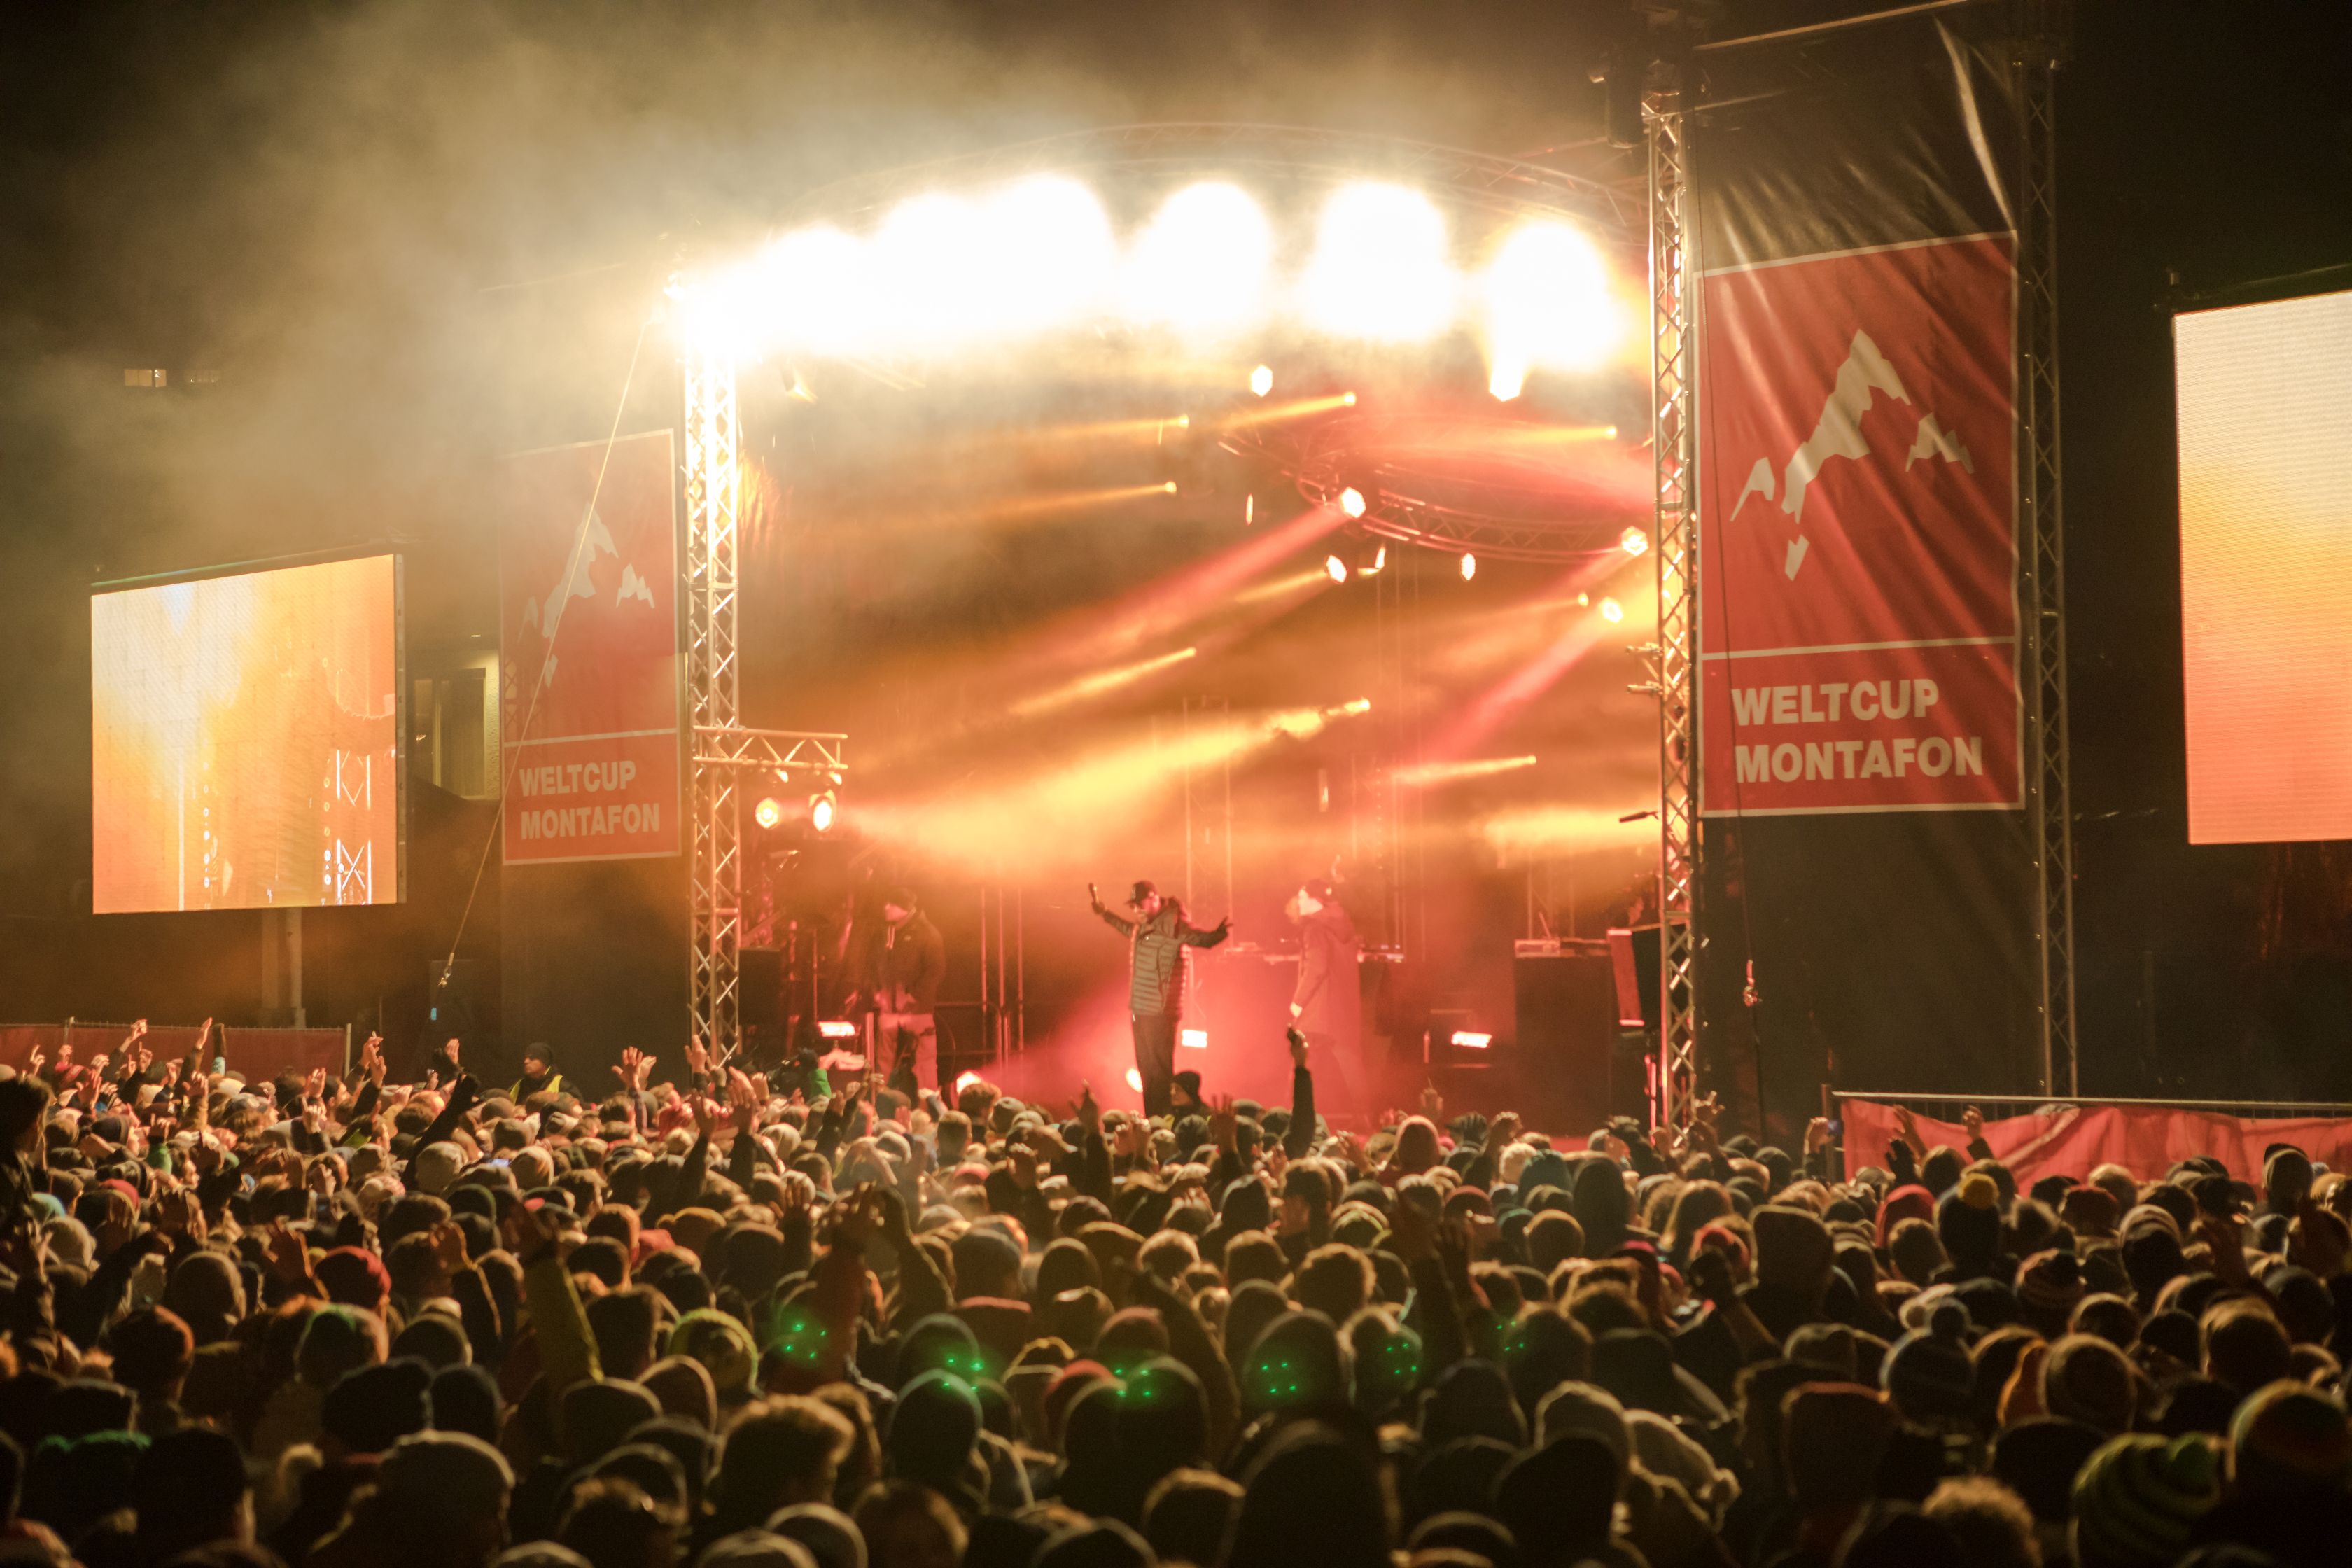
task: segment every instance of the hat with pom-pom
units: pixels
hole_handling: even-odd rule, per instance
[[[1920,1421],[1969,1416],[1973,1394],[1973,1368],[1966,1340],[1971,1322],[1967,1310],[1956,1300],[1947,1299],[1935,1304],[1925,1328],[1906,1334],[1891,1348],[1882,1364],[1880,1382],[1897,1410],[1906,1418]]]

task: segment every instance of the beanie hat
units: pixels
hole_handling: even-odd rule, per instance
[[[323,1403],[320,1425],[352,1454],[382,1454],[401,1437],[426,1429],[431,1425],[430,1387],[433,1370],[420,1360],[404,1357],[345,1373],[332,1386]]]
[[[1889,1351],[1882,1363],[1881,1383],[1897,1410],[1906,1418],[1922,1421],[1969,1415],[1973,1393],[1973,1368],[1965,1340],[1970,1321],[1967,1310],[1956,1300],[1948,1299],[1935,1304],[1926,1328],[1905,1334]]]
[[[2073,1419],[2113,1435],[2130,1431],[2137,1409],[2140,1378],[2128,1358],[2108,1340],[2086,1333],[2064,1335],[2052,1347],[2042,1369],[2041,1394],[2043,1407],[2050,1415]]]
[[[1861,1504],[1872,1497],[1883,1458],[1899,1416],[1875,1392],[1860,1385],[1824,1383],[1801,1385],[1787,1397],[1783,1425],[1783,1454],[1792,1500],[1801,1510]]]
[[[891,1421],[886,1446],[894,1471],[951,1497],[963,1493],[966,1470],[982,1429],[983,1413],[971,1384],[951,1373],[934,1369],[919,1374],[900,1391],[898,1405]]]
[[[1936,1221],[1937,1233],[1956,1262],[1989,1259],[1999,1248],[2001,1221],[1997,1184],[1984,1173],[1971,1173],[1938,1202]]]
[[[2102,1188],[2085,1184],[2073,1186],[2064,1194],[2058,1205],[2061,1219],[2079,1235],[2106,1236],[2114,1232],[2120,1211],[2114,1195]]]
[[[2342,1405],[2315,1391],[2286,1381],[2261,1388],[2241,1405],[2230,1426],[2232,1479],[2240,1491],[2271,1496],[2341,1488],[2352,1474],[2352,1426]]]
[[[2002,1429],[1994,1441],[1990,1467],[1991,1478],[2011,1488],[2025,1501],[2038,1523],[2065,1524],[2071,1516],[2071,1483],[2095,1452],[2108,1440],[2108,1435],[2077,1421],[2045,1415],[2030,1417]]]
[[[428,1145],[416,1155],[413,1167],[417,1188],[425,1194],[438,1194],[449,1187],[465,1167],[465,1151],[454,1142],[439,1142]]]
[[[747,1329],[736,1318],[716,1310],[705,1308],[685,1313],[670,1335],[666,1353],[688,1356],[701,1363],[709,1373],[721,1405],[730,1405],[750,1395],[758,1361],[758,1352]]]
[[[2035,1253],[2020,1267],[2016,1291],[2023,1308],[2037,1319],[2049,1319],[2062,1325],[2080,1302],[2085,1291],[2080,1263],[2072,1253],[2052,1249]]]
[[[2200,1434],[2190,1434],[2168,1440],[2147,1434],[2116,1437],[2095,1451],[2076,1477],[2074,1489],[2075,1545],[2081,1568],[2126,1568],[2135,1564],[2171,1564],[2186,1550],[2193,1527],[2220,1500],[2220,1459],[2211,1439]]]

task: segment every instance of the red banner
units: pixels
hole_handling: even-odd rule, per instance
[[[1717,816],[2015,806],[2021,799],[2021,716],[2014,667],[2017,626],[2012,444],[2013,262],[2007,235],[1921,241],[1723,268],[1706,277],[1700,389],[1703,561],[1702,809]]]
[[[678,853],[681,792],[674,459],[669,431],[527,453],[510,459],[509,501],[500,540],[503,731],[505,765],[503,856],[508,864],[647,858]]]
[[[2140,1106],[2065,1107],[1985,1122],[1982,1133],[1997,1157],[2009,1165],[2021,1189],[2045,1175],[2059,1174],[2083,1181],[2099,1163],[2118,1163],[2143,1181],[2161,1178],[2178,1162],[2194,1155],[2216,1157],[2235,1178],[2259,1185],[2266,1150],[2271,1143],[2292,1143],[2335,1170],[2352,1164],[2352,1120],[2342,1118],[2246,1119],[2213,1112]],[[1850,1173],[1866,1164],[1883,1166],[1896,1127],[1892,1105],[1850,1098],[1840,1102],[1845,1124],[1843,1146]],[[1964,1152],[1969,1140],[1961,1125],[1918,1115],[1915,1125],[1929,1148],[1941,1143]]]

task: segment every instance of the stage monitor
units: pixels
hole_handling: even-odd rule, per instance
[[[2192,844],[2352,838],[2352,291],[2180,313],[2175,320],[2180,505],[2189,828]]]
[[[98,913],[377,904],[402,899],[404,747],[401,729],[401,571],[397,556],[377,555],[101,589],[91,598],[93,908]]]

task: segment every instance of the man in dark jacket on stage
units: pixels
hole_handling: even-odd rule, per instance
[[[920,910],[913,890],[896,886],[884,893],[883,925],[876,949],[872,952],[872,1002],[877,1016],[877,1050],[887,1068],[889,1086],[916,1100],[919,1087],[940,1088],[934,1007],[945,971],[944,942],[935,925]]]
[[[1137,1068],[1142,1082],[1146,1115],[1154,1117],[1170,1115],[1174,1050],[1181,1021],[1188,966],[1183,947],[1214,948],[1230,935],[1230,917],[1207,931],[1191,926],[1178,900],[1163,898],[1150,880],[1137,880],[1127,905],[1135,918],[1123,917],[1103,905],[1093,884],[1088,889],[1094,911],[1130,941],[1130,1015]]]
[[[1300,973],[1289,1010],[1299,1029],[1318,1049],[1318,1060],[1329,1068],[1338,1092],[1326,1100],[1352,1112],[1364,1110],[1356,1079],[1361,1043],[1359,957],[1361,943],[1352,922],[1328,880],[1314,879],[1304,883],[1286,908],[1300,932]]]

